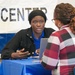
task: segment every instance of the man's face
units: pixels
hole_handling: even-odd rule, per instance
[[[41,34],[43,30],[45,25],[45,21],[43,17],[41,16],[35,16],[31,21],[31,25],[34,33],[39,34]]]

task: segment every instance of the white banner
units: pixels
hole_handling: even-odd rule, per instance
[[[51,20],[53,17],[53,12],[56,5],[57,4],[62,2],[67,3],[68,2],[75,6],[75,0],[0,0],[0,33],[14,33],[22,29],[26,29],[26,28],[30,27],[28,20],[28,16],[31,11],[36,9],[40,9],[40,10],[44,11],[44,12],[47,16],[48,19],[46,23],[46,27],[50,27],[55,29],[56,31],[57,29],[57,28],[54,24],[54,22],[53,24]]]
[[[40,10],[44,11],[44,12],[47,16],[48,19],[46,23],[46,27],[50,27],[56,29],[57,29],[55,25],[53,24],[51,20],[53,17],[53,12],[58,0],[0,0],[0,33],[13,33],[18,31],[22,29],[26,29],[26,28],[30,27],[30,25],[28,21],[28,16],[31,11],[36,9],[40,9]]]

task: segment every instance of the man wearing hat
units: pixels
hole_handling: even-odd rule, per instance
[[[40,44],[41,37],[42,38],[48,38],[50,35],[54,30],[51,28],[45,28],[45,25],[47,18],[44,12],[40,10],[34,10],[29,14],[28,19],[31,26],[30,28],[23,30],[21,30],[17,33],[16,34],[11,40],[12,41],[9,41],[3,49],[1,54],[1,58],[4,59],[16,59],[21,58],[19,59],[24,58],[25,58],[29,56],[35,56],[38,54],[35,52],[39,52]]]

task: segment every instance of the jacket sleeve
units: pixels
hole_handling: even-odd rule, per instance
[[[15,34],[15,35],[6,45],[3,49],[1,53],[1,59],[10,59],[11,57],[11,53],[16,52],[16,51],[19,46],[21,38],[21,31],[19,31],[19,32]]]

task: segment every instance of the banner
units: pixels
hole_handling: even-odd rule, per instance
[[[37,9],[41,9],[39,10],[45,11],[43,12],[47,15],[48,21],[47,19],[46,27],[50,27],[55,28],[55,26],[51,21],[51,20],[53,17],[53,13],[56,3],[57,5],[57,0],[45,0],[47,1],[43,0],[0,0],[0,33],[11,33],[16,32],[22,29],[26,29],[26,28],[30,27],[30,25],[28,21],[28,16],[31,11]]]
[[[50,27],[56,30],[57,30],[57,27],[53,24],[55,23],[52,23],[51,19],[53,19],[53,15],[54,9],[56,5],[57,4],[62,2],[67,3],[68,2],[75,6],[75,0],[61,0],[63,1],[59,0],[45,0],[47,1],[43,0],[0,0],[0,33],[15,33],[22,29],[26,29],[26,28],[30,27],[30,25],[28,21],[28,16],[31,11],[36,9],[40,9],[40,10],[44,11],[44,12],[46,15],[48,19],[46,23],[46,27]]]

